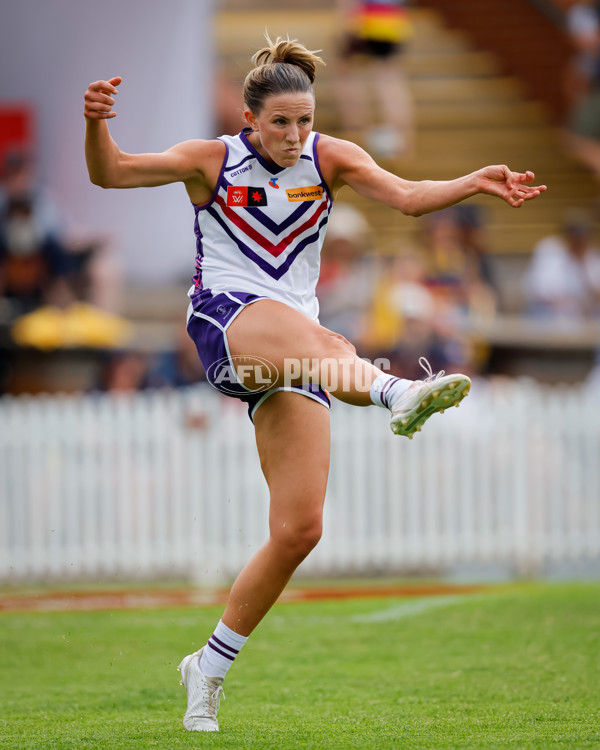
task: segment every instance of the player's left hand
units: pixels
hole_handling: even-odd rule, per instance
[[[512,171],[505,165],[494,165],[480,169],[480,192],[496,196],[504,200],[513,208],[520,208],[524,202],[532,199],[538,196],[547,189],[546,185],[534,186],[529,185],[535,178],[534,172],[529,171],[522,173]]]

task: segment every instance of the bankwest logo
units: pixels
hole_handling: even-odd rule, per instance
[[[250,206],[263,206],[267,205],[267,200],[265,188],[260,187],[252,187],[244,186],[240,187],[230,186],[227,189],[227,206],[247,207]]]
[[[323,196],[323,187],[319,186],[309,186],[305,187],[292,189],[286,189],[287,198],[289,202],[308,201],[314,201],[321,200]]]

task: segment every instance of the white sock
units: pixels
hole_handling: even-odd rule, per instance
[[[391,408],[396,399],[400,396],[411,386],[414,381],[398,378],[389,374],[381,374],[374,381],[370,389],[370,396],[373,404],[387,408]]]
[[[203,650],[200,662],[200,670],[206,677],[217,677],[224,678],[228,670],[246,641],[247,637],[237,634],[226,626],[220,619],[218,624]]]

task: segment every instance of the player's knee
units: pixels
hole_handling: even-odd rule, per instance
[[[322,343],[324,351],[324,356],[334,358],[342,358],[345,356],[352,356],[356,355],[356,347],[342,335],[324,328],[321,329]]]
[[[275,528],[271,532],[271,537],[286,554],[298,563],[302,561],[316,546],[321,538],[322,532],[322,518],[320,514],[313,517],[304,519],[302,522],[290,523],[283,521]]]
[[[303,559],[316,547],[320,540],[322,535],[322,520],[320,517],[310,524],[300,530],[295,546],[298,554]]]

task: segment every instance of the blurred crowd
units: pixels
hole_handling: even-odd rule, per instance
[[[35,353],[68,351],[77,348],[103,351],[127,340],[128,323],[112,312],[115,290],[119,284],[118,272],[111,270],[103,244],[90,237],[83,240],[68,239],[62,212],[38,177],[34,158],[27,147],[7,148],[0,166],[0,393],[45,388],[44,376],[39,367],[42,361]],[[65,376],[65,389],[70,379]]]
[[[399,235],[393,252],[383,254],[375,250],[375,229],[357,207],[337,201],[332,212],[322,258],[322,268],[318,289],[321,323],[352,341],[362,357],[389,360],[391,370],[409,378],[420,378],[419,357],[426,356],[434,370],[461,371],[471,375],[486,373],[491,349],[484,336],[472,334],[490,327],[497,316],[513,311],[531,319],[553,321],[562,327],[600,320],[600,255],[591,218],[576,207],[565,214],[561,232],[546,236],[533,247],[522,274],[511,282],[518,288],[519,309],[506,311],[488,247],[485,209],[478,205],[466,203],[415,220],[417,231],[410,235]],[[10,367],[17,351],[84,352],[95,362],[87,377],[88,389],[127,392],[146,388],[187,386],[205,379],[197,353],[182,324],[177,326],[172,345],[163,351],[141,350],[129,337],[128,322],[91,304],[94,276],[92,269],[96,247],[75,252],[62,241],[55,207],[29,181],[30,164],[10,156],[0,196],[0,345],[0,389],[17,392],[24,387],[10,382]]]
[[[566,28],[573,52],[565,73],[563,82],[567,112],[565,142],[572,154],[590,168],[600,180],[600,2],[596,0],[573,0],[566,11]]]
[[[61,238],[61,228],[58,210],[43,188],[36,182],[32,160],[27,154],[19,151],[8,151],[1,168],[0,197],[0,277],[1,321],[9,322],[45,304],[65,305],[75,297],[81,280],[82,258],[68,252]]]
[[[147,352],[136,347],[130,322],[118,314],[119,298],[116,292],[123,283],[118,264],[113,263],[104,241],[91,237],[76,240],[68,236],[61,210],[38,179],[34,159],[26,149],[9,149],[0,167],[0,393],[47,390],[96,390],[129,391],[142,388],[187,385],[203,378],[203,372],[193,345],[183,331],[167,351]]]
[[[321,307],[320,322],[356,343],[359,353],[371,359],[388,358],[393,369],[409,377],[419,377],[418,356],[427,356],[434,369],[457,370],[473,375],[486,372],[490,348],[485,338],[473,332],[490,329],[497,316],[512,314],[571,328],[575,337],[579,326],[592,322],[600,323],[600,253],[590,218],[579,209],[568,210],[564,218],[561,231],[544,237],[535,245],[522,273],[510,281],[518,290],[510,296],[518,301],[515,309],[507,310],[488,250],[485,214],[479,205],[463,204],[421,218],[417,238],[400,242],[396,252],[388,256],[372,252],[372,232],[363,215],[352,206],[340,204],[334,208],[323,255],[322,271],[318,291]]]
[[[355,206],[336,201],[324,246],[318,293],[321,323],[352,341],[362,357],[389,360],[391,369],[408,378],[420,378],[419,357],[426,356],[434,370],[461,371],[471,375],[488,372],[491,344],[482,332],[504,314],[576,328],[586,323],[600,324],[600,252],[594,231],[598,218],[575,206],[562,217],[561,228],[536,242],[520,270],[509,279],[511,304],[507,305],[506,278],[500,279],[488,245],[489,219],[481,205],[468,202],[416,220],[416,232],[399,234],[395,245],[382,253],[369,218]],[[194,345],[179,320],[170,346],[153,352],[137,347],[130,323],[119,315],[115,292],[123,283],[101,240],[67,241],[60,211],[36,176],[35,162],[25,150],[8,150],[0,167],[0,393],[42,388],[39,379],[23,377],[14,367],[20,352],[29,371],[37,369],[35,352],[55,353],[84,352],[91,363],[82,381],[89,390],[129,391],[155,387],[180,387],[205,379]],[[415,157],[414,110],[404,69],[404,54],[414,32],[405,0],[339,0],[340,28],[335,90],[343,136],[351,137],[383,160]],[[565,130],[571,150],[600,176],[600,0],[572,2],[566,17],[574,52],[564,79],[569,112]],[[236,133],[241,127],[240,89],[220,70],[215,89],[218,132]],[[74,371],[73,361],[68,359],[62,373]]]

